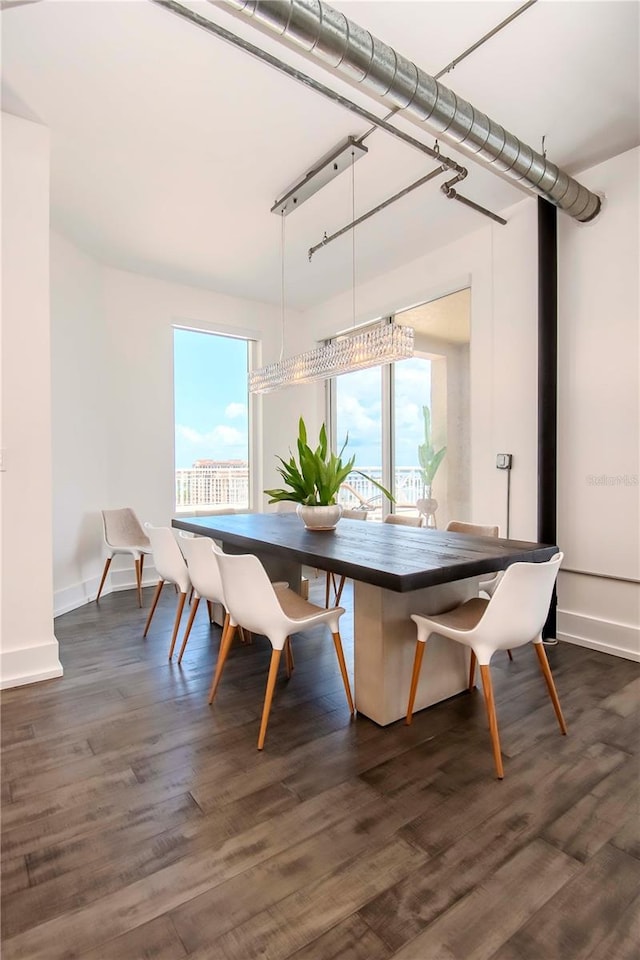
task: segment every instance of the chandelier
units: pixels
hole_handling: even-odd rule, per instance
[[[281,304],[282,346],[279,360],[249,373],[249,393],[266,393],[292,385],[309,383],[366,368],[394,362],[413,356],[414,330],[396,323],[390,318],[376,325],[370,325],[359,333],[355,329],[355,194],[354,163],[367,150],[356,140],[349,137],[345,143],[327,155],[273,206],[272,211],[280,214],[282,219],[281,242]],[[285,278],[284,265],[285,239],[284,222],[287,215],[343,170],[349,162],[351,167],[352,293],[353,332],[330,340],[316,348],[288,358],[284,357],[285,308]]]
[[[389,320],[382,325],[370,328],[361,333],[332,340],[317,348],[273,363],[251,372],[249,378],[249,389],[251,393],[266,393],[291,385],[308,383],[361,369],[393,362],[413,356],[414,330]]]

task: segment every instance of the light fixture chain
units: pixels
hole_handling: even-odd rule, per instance
[[[283,208],[281,216],[281,342],[280,361],[284,360],[285,342],[285,212]]]
[[[354,331],[356,324],[356,266],[355,243],[355,235],[356,231],[355,224],[355,155],[352,150],[351,175],[352,224],[351,235],[352,233],[352,326]]]

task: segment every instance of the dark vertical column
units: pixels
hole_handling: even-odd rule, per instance
[[[557,536],[557,208],[542,198],[538,198],[538,519],[537,530],[539,542],[555,545]],[[554,589],[551,607],[543,633],[543,637],[556,637],[556,593]]]

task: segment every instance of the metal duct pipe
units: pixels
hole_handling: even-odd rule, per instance
[[[320,0],[208,0],[216,6],[225,6],[242,13],[256,24],[301,48],[314,60],[359,84],[367,91],[411,118],[427,125],[440,138],[485,162],[491,169],[540,195],[579,221],[586,222],[598,215],[601,204],[600,198],[545,158],[403,56],[339,12]]]

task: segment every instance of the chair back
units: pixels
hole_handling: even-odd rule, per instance
[[[362,520],[366,521],[368,516],[368,511],[363,509],[349,509],[343,508],[341,518],[351,519],[358,520]]]
[[[281,633],[285,615],[276,597],[276,593],[262,564],[256,556],[251,554],[239,555],[216,552],[214,555],[219,567],[225,599],[225,605],[234,621],[247,629],[270,637],[275,633]]]
[[[214,545],[211,539],[207,537],[193,537],[181,531],[179,543],[179,547],[185,559],[191,583],[198,596],[207,600],[225,605],[223,588],[219,568],[214,551]]]
[[[417,516],[419,517],[392,514],[388,514],[384,519],[384,523],[414,527],[422,527],[425,525],[424,516]]]
[[[479,627],[494,650],[515,648],[536,639],[540,634],[548,613],[553,589],[563,557],[561,552],[545,562],[517,562],[507,568],[486,608]]]
[[[132,508],[128,508],[101,510],[103,522],[103,533],[106,544],[112,547],[149,547],[149,540]]]
[[[154,565],[160,578],[177,584],[182,593],[188,593],[191,588],[191,583],[185,560],[180,550],[172,529],[167,527],[153,527],[150,523],[145,523],[144,527],[150,541]]]
[[[445,529],[448,532],[454,532],[478,536],[493,537],[499,537],[499,527],[496,525],[483,525],[464,521],[450,520]]]

